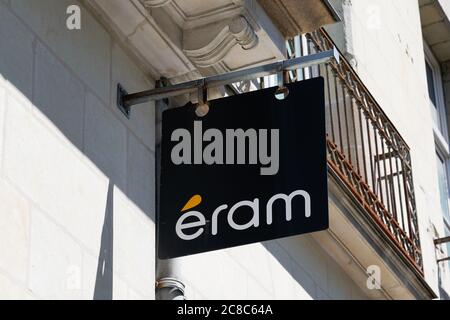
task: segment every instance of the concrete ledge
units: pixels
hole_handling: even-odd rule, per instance
[[[325,25],[339,21],[337,14],[328,1],[306,0],[257,0],[281,32],[286,38],[315,30]]]
[[[437,297],[436,293],[430,287],[423,276],[417,271],[389,238],[380,229],[359,204],[353,198],[350,192],[339,178],[330,171],[328,180],[329,186],[330,228],[327,232],[314,234],[315,239],[337,262],[360,287],[363,292],[373,299],[433,299]],[[381,273],[381,290],[371,290],[367,288],[367,282],[368,276],[366,272],[367,268],[374,265],[379,266]]]
[[[437,0],[420,0],[420,11],[423,34],[425,40],[438,60],[442,63],[450,60],[450,22],[448,14],[449,9],[447,5],[441,1]]]

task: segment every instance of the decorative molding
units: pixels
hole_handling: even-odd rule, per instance
[[[178,27],[183,35],[183,39],[180,44],[183,52],[187,59],[196,67],[202,69],[201,73],[210,74],[227,72],[240,68],[240,54],[245,54],[234,49],[236,45],[240,45],[243,50],[248,50],[257,47],[259,43],[264,43],[268,40],[276,39],[274,50],[268,54],[263,51],[253,53],[255,62],[270,60],[274,57],[283,56],[284,40],[272,24],[256,0],[225,0],[210,3],[203,0],[172,0],[165,5],[162,11],[172,18],[171,22]],[[138,0],[144,9],[144,3],[147,3],[147,10],[150,17],[159,14],[148,7],[149,0]],[[163,3],[163,0],[152,0],[151,3]],[[260,22],[268,28],[261,32],[262,28]],[[244,64],[251,64],[248,58]],[[232,63],[231,70],[226,64]],[[196,7],[196,10],[188,9]]]
[[[202,47],[197,49],[184,49],[184,51],[187,56],[198,68],[218,67],[222,72],[230,71],[226,64],[222,63],[225,58],[234,46],[239,45],[245,50],[251,49],[257,46],[259,42],[258,36],[246,19],[242,16],[239,16],[232,19],[230,23],[223,28],[221,30],[213,40]]]
[[[213,40],[202,47],[197,49],[189,50],[191,49],[184,49],[185,53],[188,57],[197,67],[204,68],[210,67],[222,61],[225,57],[228,52],[237,44],[237,40],[235,38],[230,32],[228,26],[225,26]]]
[[[198,28],[210,24],[225,20],[235,16],[242,15],[247,19],[255,30],[259,30],[260,26],[259,25],[249,12],[246,4],[252,6],[252,0],[234,0],[223,4],[212,9],[189,14],[183,10],[178,1],[189,1],[187,0],[162,0],[139,0],[143,7],[144,7],[150,11],[153,8],[164,7],[164,10],[167,12],[180,28],[184,30]]]
[[[171,0],[143,0],[142,3],[146,8],[156,8],[165,6],[171,3],[173,1]]]
[[[294,36],[315,30],[325,25],[331,24],[336,22],[334,12],[331,11],[326,0],[319,1],[315,0],[258,0],[259,5],[263,7],[265,11],[281,32],[285,38],[294,37]]]
[[[236,3],[228,3],[217,7],[212,10],[205,11],[190,15],[183,11],[182,7],[175,1],[174,1],[165,9],[168,10],[177,22],[182,29],[189,29],[194,28],[211,23],[222,20],[226,18],[241,14],[243,7],[235,4]]]
[[[82,0],[90,4],[91,9],[102,18],[113,34],[119,37],[123,46],[127,48],[154,78],[162,76],[175,79],[187,77],[194,79],[199,77],[228,72],[248,66],[252,66],[282,58],[284,41],[256,0],[225,0],[210,2],[203,0],[88,0]],[[264,50],[254,50],[243,52],[259,46],[264,47]]]
[[[229,25],[229,29],[232,35],[234,36],[238,43],[244,50],[248,50],[253,48],[258,45],[258,37],[252,27],[248,22],[242,15],[233,19]]]

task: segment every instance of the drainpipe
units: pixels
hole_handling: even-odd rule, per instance
[[[161,278],[156,281],[156,291],[155,300],[185,300],[185,287],[183,283],[175,278]]]
[[[181,268],[179,267],[179,263],[176,259],[160,260],[156,254],[156,277],[155,300],[185,300],[185,286],[179,277]],[[155,129],[156,151],[156,163],[155,167],[156,171],[155,178],[156,176],[156,219],[158,219],[159,213],[160,176],[161,147],[162,127],[162,112],[167,109],[169,104],[167,99],[155,101]],[[159,88],[167,85],[167,79],[162,78],[157,81],[155,86]]]

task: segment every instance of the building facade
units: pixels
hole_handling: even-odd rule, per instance
[[[0,299],[422,299],[449,299],[450,287],[449,247],[444,241],[450,234],[449,175],[450,41],[450,6],[447,0],[129,0],[0,0]],[[322,232],[163,261],[156,254],[156,228],[161,110],[196,101],[196,96],[187,94],[161,101],[133,105],[128,118],[117,106],[118,83],[128,92],[142,91],[328,50],[338,47],[340,59],[287,74],[289,82],[320,76],[325,77],[330,230]],[[278,85],[276,75],[234,84],[207,92],[210,99]]]

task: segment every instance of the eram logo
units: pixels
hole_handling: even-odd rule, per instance
[[[261,129],[257,130],[253,129],[226,129],[224,134],[219,129],[209,129],[203,132],[202,121],[194,121],[194,136],[192,140],[191,133],[186,129],[177,129],[172,132],[171,139],[172,142],[179,142],[173,148],[171,154],[172,163],[176,165],[199,165],[203,164],[212,165],[232,165],[236,164],[241,165],[247,164],[254,165],[261,164],[260,175],[277,175],[279,168],[279,136],[280,134],[278,129]],[[269,137],[270,139],[270,155],[269,152]],[[192,157],[192,146],[193,148],[193,160]],[[204,143],[208,144],[203,148]]]
[[[260,200],[257,198],[252,201],[247,200],[238,202],[229,209],[227,204],[218,206],[211,215],[211,236],[217,236],[219,232],[218,223],[218,218],[220,214],[226,214],[228,223],[231,228],[238,231],[243,231],[252,228],[256,228],[260,226]],[[177,236],[181,239],[187,241],[193,240],[199,237],[205,231],[206,221],[205,215],[198,211],[188,211],[200,205],[203,199],[200,195],[194,195],[185,205],[181,210],[182,215],[178,220],[175,227]],[[305,218],[311,218],[311,199],[308,192],[301,190],[296,190],[289,195],[283,194],[277,194],[270,198],[265,207],[265,223],[270,226],[273,222],[273,207],[275,202],[280,201],[284,201],[285,207],[285,218],[288,222],[292,220],[292,202],[295,197],[299,196],[303,197],[305,205]],[[245,207],[251,208],[253,214],[251,220],[244,224],[240,224],[235,221],[235,215],[238,214],[240,209]],[[184,231],[189,229],[192,231],[187,234]]]

